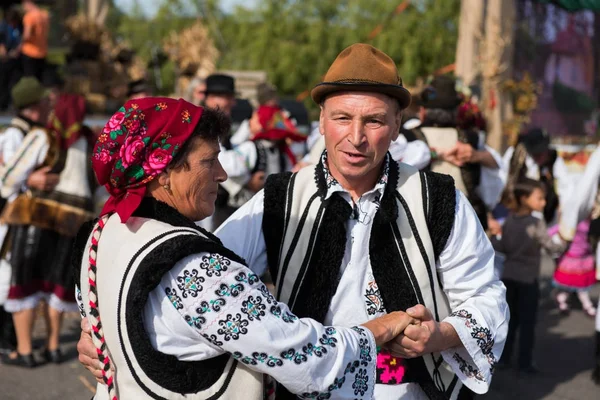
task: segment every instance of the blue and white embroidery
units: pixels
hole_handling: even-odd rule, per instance
[[[193,297],[197,297],[198,293],[203,290],[202,284],[205,280],[204,276],[199,276],[198,270],[192,268],[191,273],[188,269],[183,271],[183,275],[176,278],[178,283],[178,287],[182,294],[183,298],[187,298],[189,294],[189,296]]]
[[[286,323],[291,323],[295,322],[298,318],[294,315],[287,311],[283,312],[280,306],[278,305],[273,305],[270,310],[271,314],[278,318],[279,318]]]
[[[264,364],[271,368],[283,366],[283,360],[269,355],[263,352],[261,353],[256,352],[252,353],[252,357],[246,356],[239,352],[234,352],[232,355],[234,358],[247,365],[256,365],[260,363]]]
[[[198,329],[202,329],[202,325],[206,323],[206,319],[204,317],[200,316],[195,316],[193,317],[189,315],[185,315],[184,318],[188,325],[195,327]]]
[[[172,303],[176,310],[184,309],[183,308],[183,304],[181,299],[178,295],[176,291],[172,288],[166,287],[165,292],[170,302]]]
[[[237,297],[240,293],[244,291],[244,287],[245,286],[240,283],[236,284],[230,284],[232,285],[222,284],[220,285],[218,290],[214,292],[216,295],[222,297]]]
[[[247,316],[249,321],[254,321],[255,319],[259,321],[265,316],[265,312],[266,306],[262,301],[262,297],[258,296],[254,297],[255,296],[248,296],[248,298],[242,302],[242,307],[241,311]]]
[[[200,268],[206,271],[206,275],[209,277],[215,276],[220,277],[222,272],[226,272],[231,263],[230,260],[218,254],[212,254],[209,256],[203,256],[200,263]]]
[[[228,314],[225,320],[220,320],[219,323],[220,327],[217,332],[219,335],[223,335],[223,339],[226,341],[233,340],[239,340],[240,335],[244,335],[248,333],[247,327],[249,323],[248,320],[243,320],[241,314],[237,313],[234,317],[232,314]]]
[[[367,374],[367,370],[365,369],[359,369],[359,371],[355,376],[355,380],[352,386],[354,390],[354,394],[356,395],[360,394],[362,397],[368,390],[368,384],[369,378]]]
[[[239,282],[248,283],[246,284],[252,285],[260,281],[259,277],[255,274],[252,273],[248,274],[244,273],[246,272],[240,272],[235,276],[235,280]]]

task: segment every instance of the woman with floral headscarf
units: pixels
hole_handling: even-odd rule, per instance
[[[99,182],[105,185],[110,195],[98,220],[84,226],[78,235],[73,262],[82,299],[80,305],[83,316],[91,323],[93,344],[101,364],[103,385],[98,386],[95,399],[169,398],[173,399],[263,399],[263,373],[270,375],[294,393],[311,398],[371,398],[368,381],[374,371],[376,346],[389,341],[413,321],[404,313],[393,313],[355,328],[325,327],[313,320],[294,316],[286,305],[278,302],[241,258],[223,246],[220,240],[193,223],[213,214],[218,185],[228,177],[218,160],[220,137],[229,131],[229,123],[220,111],[200,108],[186,101],[161,98],[147,98],[127,102],[108,122],[94,149],[93,166]]]
[[[8,312],[12,312],[18,341],[17,354],[3,358],[4,364],[33,367],[37,364],[32,352],[31,335],[37,305],[44,298],[48,333],[48,337],[43,355],[48,362],[60,363],[62,358],[59,346],[59,337],[63,312],[77,309],[74,297],[74,281],[69,267],[74,237],[82,224],[91,218],[92,194],[88,164],[88,129],[83,125],[86,109],[83,97],[64,93],[58,99],[46,129],[37,129],[30,132],[25,138],[14,158],[10,160],[0,175],[2,197],[16,199],[8,204],[3,211],[1,221],[9,226],[9,232],[1,254],[12,267],[11,285],[5,307]],[[43,168],[59,176],[59,183],[53,190],[28,188],[24,190],[29,174]]]

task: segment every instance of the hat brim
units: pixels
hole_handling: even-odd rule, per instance
[[[427,109],[442,109],[451,110],[458,107],[462,103],[463,99],[458,96],[457,95],[456,99],[452,99],[438,98],[426,101],[425,102],[422,98],[419,104],[423,107]]]
[[[311,96],[314,102],[319,104],[328,96],[334,93],[347,91],[370,92],[385,94],[397,100],[401,109],[407,108],[411,102],[411,95],[409,91],[403,87],[398,85],[380,84],[365,82],[350,83],[344,82],[324,82],[315,86],[311,92]]]
[[[229,95],[238,96],[241,94],[238,92],[233,92],[229,90],[223,89],[224,90],[217,89],[213,89],[215,90],[206,90],[202,92],[206,95],[212,94],[219,95]]]

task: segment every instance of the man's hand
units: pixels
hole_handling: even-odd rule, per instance
[[[367,322],[362,325],[373,333],[377,346],[379,346],[391,340],[399,335],[411,324],[419,324],[419,321],[406,313],[401,311],[397,311],[382,316]]]
[[[27,185],[28,187],[43,191],[50,191],[54,189],[59,182],[59,174],[50,173],[51,167],[46,166],[35,171],[31,173],[27,179]]]
[[[452,164],[458,167],[462,167],[464,164],[459,158],[458,152],[458,148],[456,145],[451,148],[446,150],[437,152],[436,155],[437,160],[447,162]]]
[[[255,193],[263,189],[265,182],[265,173],[264,171],[261,171],[254,173],[251,178],[246,185],[247,188]]]
[[[82,331],[80,337],[80,339],[77,344],[77,350],[79,354],[79,361],[86,369],[92,373],[98,382],[104,384],[102,377],[102,365],[98,358],[97,351],[91,337],[91,327],[86,317],[81,320],[81,327]]]
[[[498,221],[492,216],[488,213],[487,220],[489,234],[490,233],[493,237],[502,233],[502,227]]]
[[[455,146],[456,152],[456,156],[459,162],[463,163],[462,164],[474,162],[475,150],[470,144],[459,142],[457,142]]]
[[[421,305],[417,305],[407,310],[408,315],[420,321],[419,325],[413,324],[407,326],[403,333],[385,345],[392,355],[408,359],[422,356],[427,354],[439,352],[451,348],[460,346],[461,342],[457,334],[452,325],[444,322],[440,323],[434,320],[430,310]]]

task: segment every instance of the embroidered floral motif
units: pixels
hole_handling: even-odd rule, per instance
[[[206,323],[206,319],[205,318],[201,316],[197,316],[193,317],[189,315],[185,315],[184,318],[188,325],[195,327],[198,329],[202,329],[202,325]]]
[[[177,292],[173,289],[168,287],[164,290],[169,300],[177,310],[183,309],[183,304],[181,299],[177,294]]]
[[[390,163],[389,154],[386,154],[382,171],[382,173],[378,181],[377,185],[386,185],[388,181],[389,175]]]
[[[472,338],[475,339],[483,354],[486,358],[491,367],[491,373],[493,374],[497,360],[493,352],[493,348],[495,341],[489,328],[480,326],[470,313],[466,310],[462,309],[451,313],[449,317],[455,317],[463,319],[466,327],[468,327],[471,331],[470,333]],[[456,354],[456,356],[461,357]]]
[[[163,102],[161,102],[157,104],[155,108],[156,111],[162,111],[168,108],[167,104]]]
[[[309,356],[313,356],[321,357],[327,353],[326,345],[327,346],[334,348],[336,347],[337,339],[330,337],[338,332],[332,327],[325,328],[325,332],[319,340],[321,346],[308,343],[302,347],[302,352],[296,350],[291,348],[281,353],[280,356],[285,359],[292,361],[297,364],[301,364],[307,361]]]
[[[232,284],[228,286],[227,284],[221,284],[215,294],[222,297],[237,297],[240,293],[244,291],[244,287],[245,286],[240,283],[236,284]]]
[[[213,335],[202,334],[202,335],[206,340],[210,342],[214,345],[219,347],[223,346],[223,342],[222,342],[218,340],[216,335],[212,334]]]
[[[379,313],[385,313],[385,309],[381,295],[380,291],[376,282],[373,277],[368,283],[365,295],[367,311],[368,315],[375,315]]]
[[[249,321],[253,321],[256,320],[260,321],[261,317],[265,316],[265,312],[266,306],[262,301],[263,299],[259,296],[253,297],[255,296],[248,296],[248,298],[242,302],[242,307],[241,311],[247,315]]]
[[[369,346],[369,341],[366,339],[360,339],[359,341],[360,353],[360,357],[361,365],[365,366],[369,365],[367,364],[372,361],[370,345]]]
[[[362,397],[368,390],[368,382],[369,378],[367,374],[367,370],[365,369],[359,369],[359,371],[355,376],[355,380],[352,386],[354,390],[354,394],[356,395],[360,394]]]
[[[474,378],[480,381],[485,381],[482,375],[477,368],[473,366],[461,357],[458,353],[454,353],[453,358],[459,365],[459,368],[464,375],[470,378]]]
[[[225,341],[235,340],[239,339],[240,335],[245,335],[248,331],[247,327],[249,323],[248,320],[242,319],[242,315],[238,313],[233,316],[232,314],[228,314],[225,320],[220,320],[219,323],[220,327],[217,332],[220,336],[222,334]]]
[[[220,277],[222,272],[226,272],[231,263],[230,260],[218,254],[212,254],[209,256],[203,256],[200,263],[200,268],[206,270],[206,274],[209,278],[213,276]]]
[[[182,122],[188,123],[188,124],[192,122],[190,114],[188,110],[184,110],[181,115],[182,117]]]
[[[247,365],[256,365],[259,363],[264,364],[271,368],[283,366],[283,360],[263,352],[262,353],[254,352],[251,357],[245,356],[240,352],[237,351],[232,354],[234,358]]]
[[[280,319],[284,322],[287,323],[291,323],[295,322],[298,318],[294,315],[287,311],[283,312],[280,306],[279,305],[275,305],[270,308],[270,310],[271,314]]]
[[[262,293],[266,300],[269,305],[273,304],[275,307],[278,303],[276,299],[275,298],[264,284],[261,284],[257,289]]]
[[[259,277],[255,274],[251,273],[247,275],[245,272],[241,272],[236,275],[235,280],[239,282],[243,282],[252,285],[260,281]]]
[[[321,157],[321,162],[323,166],[323,171],[328,191],[333,187],[337,187],[336,188],[337,191],[339,186],[339,190],[343,190],[340,184],[339,183],[330,173],[327,162],[327,154],[328,153],[324,152]]]
[[[85,318],[87,314],[86,313],[85,308],[84,306],[81,292],[77,286],[76,289],[76,295],[79,311],[82,318]]]
[[[203,290],[201,283],[205,282],[205,278],[199,275],[198,270],[192,269],[191,271],[187,270],[183,270],[183,275],[177,277],[178,287],[182,294],[183,299],[189,297],[187,296],[197,297],[198,293]]]

